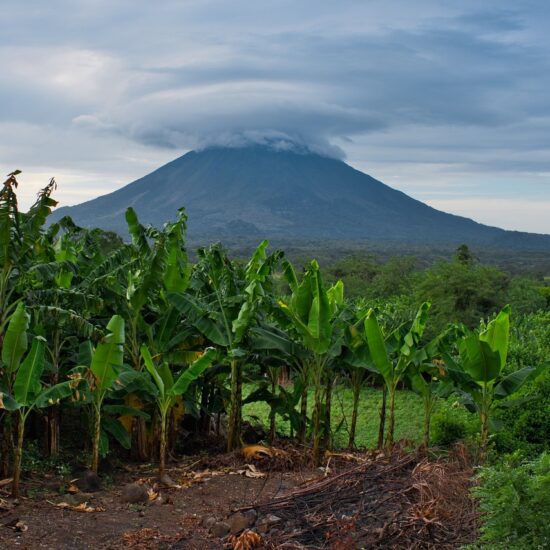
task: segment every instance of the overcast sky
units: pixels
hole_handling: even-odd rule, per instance
[[[214,143],[234,144],[274,137],[302,142],[316,150],[345,158],[348,163],[432,206],[504,228],[550,233],[550,3],[546,0],[461,0],[337,1],[313,0],[180,0],[176,1],[114,0],[0,0],[0,171],[20,170],[22,204],[27,207],[39,187],[55,175],[59,186],[56,196],[62,205],[75,204],[115,189],[147,173],[188,150]]]

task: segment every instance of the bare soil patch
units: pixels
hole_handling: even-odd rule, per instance
[[[169,469],[169,474],[178,487],[168,487],[155,484],[154,465],[130,467],[114,472],[112,484],[92,493],[60,494],[59,488],[66,480],[51,478],[25,480],[25,487],[34,490],[35,496],[23,498],[16,504],[0,491],[0,548],[41,549],[163,549],[332,548],[336,549],[369,548],[456,548],[475,539],[477,514],[469,495],[471,468],[459,460],[432,461],[416,455],[397,452],[392,458],[374,454],[332,456],[323,469],[313,469],[303,462],[284,465],[284,461],[257,461],[248,467],[240,454],[186,457],[185,461]],[[136,483],[147,489],[147,500],[135,503],[124,502],[128,483]],[[228,526],[234,533],[223,532]],[[214,537],[213,530],[222,534]]]

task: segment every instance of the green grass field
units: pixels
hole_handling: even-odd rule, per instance
[[[395,421],[395,433],[396,439],[408,439],[419,443],[422,437],[423,417],[423,408],[422,399],[416,394],[410,391],[404,390],[397,392],[396,398]],[[361,394],[356,434],[356,446],[372,448],[376,446],[379,423],[379,410],[382,398],[382,391],[371,388],[364,388]],[[350,389],[343,386],[336,386],[333,395],[332,419],[331,421],[335,448],[342,448],[347,447],[352,413],[352,393]],[[269,427],[269,406],[264,402],[246,404],[243,410],[243,419],[251,421],[258,421],[265,427]],[[288,436],[290,432],[289,424],[277,415],[276,422],[278,435]],[[310,407],[313,400],[313,392],[310,392],[308,400]],[[245,387],[245,394],[251,393],[252,387]]]

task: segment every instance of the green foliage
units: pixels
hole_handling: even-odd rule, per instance
[[[434,413],[432,421],[431,444],[436,446],[449,447],[459,441],[465,440],[469,441],[474,438],[479,430],[479,423],[477,419],[471,415],[458,403],[452,399],[441,402],[438,410]]]
[[[505,550],[511,549],[516,550],[547,548],[550,543],[550,481],[550,454],[544,453],[531,462],[518,462],[517,454],[510,457],[499,464],[483,468],[478,477],[480,485],[474,489],[474,495],[479,500],[481,509],[484,513],[481,529],[481,541],[491,548]]]
[[[519,448],[527,456],[533,456],[544,451],[550,451],[550,368],[546,368],[533,382],[528,382],[518,395],[518,400],[523,400],[520,407],[508,408],[497,410],[497,419],[502,425],[502,430],[497,434],[495,442],[497,449],[502,452],[511,452]]]

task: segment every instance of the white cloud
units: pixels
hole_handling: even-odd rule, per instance
[[[260,3],[249,0],[170,0],[154,3],[138,0],[51,2],[5,0],[0,7],[0,17],[8,22],[0,36],[0,67],[5,84],[0,91],[0,169],[20,167],[33,182],[51,171],[61,177],[59,195],[65,204],[133,180],[188,149],[210,143],[234,144],[249,141],[275,140],[283,147],[291,141],[335,155],[345,152],[351,164],[424,201],[504,194],[506,200],[516,197],[543,200],[550,195],[550,106],[546,95],[550,84],[550,44],[547,38],[549,15],[544,0],[530,0],[522,4],[508,0],[442,2],[435,0],[370,2],[313,0]],[[509,216],[507,202],[501,204],[502,218],[527,228],[532,222],[526,202],[522,216]],[[473,201],[454,205],[466,215],[477,217]],[[539,221],[537,227],[550,233],[550,222]]]

